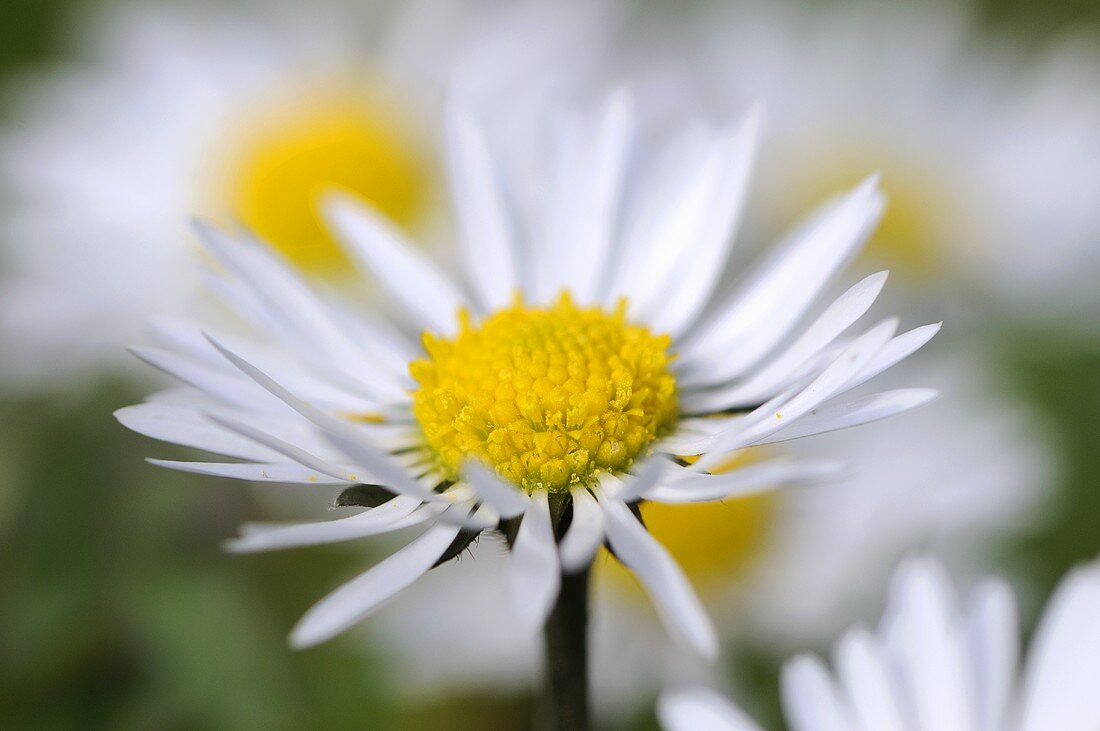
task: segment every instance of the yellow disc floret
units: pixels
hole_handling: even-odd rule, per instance
[[[413,396],[413,411],[443,472],[454,479],[465,461],[476,457],[496,469],[500,475],[523,489],[560,491],[593,481],[601,472],[624,472],[677,418],[676,382],[671,372],[670,338],[625,320],[625,301],[612,313],[597,307],[578,307],[565,292],[551,307],[530,308],[518,301],[474,326],[466,313],[460,313],[460,331],[453,340],[423,335],[427,357],[410,364],[410,372],[419,385]]]

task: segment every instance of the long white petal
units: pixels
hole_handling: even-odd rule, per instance
[[[324,207],[326,219],[359,263],[370,272],[391,297],[416,318],[421,325],[436,333],[449,334],[457,328],[457,313],[467,302],[457,285],[366,203],[335,192],[325,198]]]
[[[770,418],[750,423],[746,428],[735,426],[729,433],[716,440],[715,446],[693,465],[693,470],[702,471],[713,468],[724,458],[724,454],[732,450],[755,443],[778,431],[813,409],[836,394],[858,373],[862,370],[890,339],[897,327],[897,320],[889,319],[877,325],[856,339],[816,378],[807,386],[779,407]]]
[[[644,497],[655,502],[674,503],[703,502],[733,498],[773,490],[793,482],[811,481],[834,477],[840,473],[844,466],[842,462],[823,460],[795,460],[782,458],[740,468],[729,472],[703,475],[685,470],[687,476],[669,481],[650,490]]]
[[[835,272],[862,246],[882,215],[885,203],[878,189],[878,175],[870,177],[841,199],[826,205],[789,239],[767,263],[763,264],[736,299],[720,309],[688,338],[681,348],[682,361],[690,368],[697,363],[714,363],[717,356],[724,354],[722,380],[742,374],[782,340],[810,306]]]
[[[1044,613],[1034,639],[1025,673],[1021,721],[1018,726],[1020,731],[1044,731],[1048,729],[1094,729],[1100,727],[1100,696],[1097,692],[1097,679],[1100,675],[1100,563],[1095,563],[1073,570],[1060,584]]]
[[[113,415],[123,426],[145,436],[209,452],[251,461],[261,462],[278,461],[280,457],[278,453],[262,446],[249,439],[243,438],[213,423],[200,413],[193,409],[158,403],[146,403],[118,409]]]
[[[314,348],[326,354],[322,361],[338,364],[349,374],[371,373],[375,380],[365,386],[372,388],[372,395],[384,400],[401,397],[401,390],[388,369],[357,343],[351,340],[333,319],[330,310],[291,269],[270,250],[256,242],[237,239],[197,221],[194,226],[197,233],[217,259],[247,286],[267,318],[277,323],[278,331],[284,339],[292,338],[287,344],[300,349]]]
[[[603,515],[595,498],[584,488],[577,488],[572,491],[573,507],[572,521],[559,546],[560,559],[563,571],[567,573],[575,573],[588,567],[603,541],[604,536]]]
[[[785,716],[792,731],[853,731],[856,727],[850,713],[819,658],[809,655],[801,655],[786,663],[781,674],[781,691]]]
[[[973,671],[980,731],[998,731],[1006,724],[1008,707],[1016,677],[1019,649],[1019,624],[1013,591],[1004,580],[986,580],[975,589],[968,604],[967,621],[967,634],[971,656],[975,661]]]
[[[698,687],[664,693],[659,700],[657,708],[658,718],[664,731],[762,731],[761,727],[727,699],[714,691]]]
[[[762,114],[759,107],[754,107],[737,126],[719,139],[718,171],[693,246],[684,248],[677,265],[671,273],[662,297],[663,303],[652,312],[647,320],[655,331],[671,333],[675,338],[692,326],[697,316],[709,299],[723,272],[743,210],[758,141]]]
[[[902,389],[874,394],[842,402],[830,403],[813,410],[788,426],[752,444],[759,445],[780,442],[852,427],[883,419],[928,404],[938,396],[938,391],[931,389]]]
[[[709,130],[692,129],[673,142],[666,154],[675,153],[672,160],[659,159],[653,170],[643,172],[641,181],[655,180],[638,192],[639,198],[628,208],[632,215],[624,224],[623,240],[611,284],[605,291],[605,303],[609,304],[625,294],[629,299],[632,315],[644,321],[654,317],[661,304],[669,278],[677,274],[677,263],[685,251],[693,251],[697,237],[711,209],[711,200],[722,174],[722,151]]]
[[[656,455],[645,462],[637,474],[628,476],[622,480],[622,486],[614,492],[615,499],[628,503],[636,501],[652,489],[673,466],[668,459],[661,455]]]
[[[910,560],[898,570],[883,623],[883,633],[897,672],[907,686],[916,727],[923,729],[968,730],[977,727],[977,712],[970,683],[972,672],[964,644],[965,638],[957,629],[961,623],[954,589],[941,566],[926,559]]]
[[[860,281],[837,299],[785,351],[770,361],[769,365],[744,382],[734,384],[720,391],[727,409],[759,402],[769,397],[774,389],[781,386],[804,364],[832,342],[867,311],[880,293],[887,279],[887,272],[879,272]],[[684,376],[680,385],[687,388],[695,384],[703,385],[714,382],[720,371],[720,364],[718,368],[696,371],[696,378],[692,379],[690,373]]]
[[[427,511],[413,511],[422,504],[419,500],[405,496],[397,496],[384,504],[350,517],[335,520],[285,525],[246,524],[242,529],[242,535],[225,543],[226,550],[235,553],[249,553],[340,542],[391,532],[422,523],[431,517]]]
[[[225,403],[256,411],[282,410],[286,407],[238,374],[215,369],[186,357],[160,348],[135,346],[128,349],[131,353],[146,363],[190,385],[200,389]]]
[[[467,112],[452,105],[447,113],[447,157],[456,213],[461,233],[461,250],[467,275],[483,307],[491,310],[507,305],[518,285],[516,256],[510,224],[484,136]]]
[[[321,600],[304,615],[290,635],[290,644],[296,648],[309,647],[325,641],[344,631],[367,617],[387,600],[410,585],[431,568],[458,534],[459,527],[439,524],[429,529],[425,534]]]
[[[149,458],[148,462],[157,466],[185,472],[257,482],[268,482],[285,484],[332,485],[347,485],[352,483],[347,480],[334,477],[295,463],[267,463],[247,462],[239,463],[175,461]]]
[[[426,502],[439,501],[439,497],[425,488],[387,455],[372,445],[368,444],[361,433],[350,424],[340,420],[302,401],[261,371],[211,338],[210,342],[232,363],[252,379],[325,431],[326,437],[338,448],[354,461],[370,470],[377,481],[397,492],[414,496]]]
[[[835,662],[838,679],[844,690],[859,729],[879,731],[906,731],[907,727],[898,699],[894,693],[892,670],[877,639],[863,629],[849,630],[838,644],[835,651]]]
[[[530,507],[525,513],[513,546],[509,566],[509,596],[511,605],[523,624],[532,629],[540,629],[550,612],[559,592],[561,579],[561,572],[548,505],[546,492],[538,492],[532,497]]]
[[[331,463],[300,447],[261,430],[252,425],[230,417],[213,414],[208,414],[206,418],[230,431],[245,437],[272,450],[280,455],[308,468],[337,479],[343,479],[353,483],[365,480],[377,481],[375,475],[358,469],[350,471]]]
[[[615,227],[627,149],[632,129],[629,97],[623,90],[610,95],[597,114],[594,124],[587,114],[572,114],[559,129],[561,135],[554,159],[555,165],[549,191],[542,238],[530,255],[534,301],[543,302],[556,296],[559,291],[568,288],[579,302],[588,303],[600,294]]]
[[[714,628],[686,577],[667,550],[654,539],[637,520],[626,505],[620,501],[601,495],[598,500],[604,512],[606,533],[611,546],[619,560],[636,575],[654,604],[658,614],[672,635],[683,644],[705,658],[713,660],[718,654],[718,639]]]
[[[942,323],[935,323],[915,328],[893,338],[875,357],[871,362],[844,387],[845,391],[854,389],[909,356],[928,342],[939,332]]]

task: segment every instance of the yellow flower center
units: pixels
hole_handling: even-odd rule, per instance
[[[453,479],[466,459],[480,458],[521,489],[561,491],[578,484],[590,484],[601,472],[622,473],[659,436],[675,422],[678,413],[675,380],[670,370],[669,335],[653,335],[646,327],[626,321],[624,301],[612,313],[596,307],[578,307],[565,292],[552,306],[535,308],[518,301],[474,326],[466,313],[460,313],[460,332],[452,339],[423,335],[427,357],[412,363],[409,370],[420,387],[413,393],[413,411],[443,472]]]
[[[228,136],[220,162],[222,186],[212,192],[218,214],[233,215],[305,271],[315,274],[334,274],[345,268],[348,260],[323,224],[318,209],[319,196],[335,187],[364,198],[400,225],[409,226],[422,217],[430,195],[431,171],[421,152],[418,136],[390,99],[345,91],[341,93],[319,92],[285,102],[259,105],[254,116],[235,126],[237,132]]]

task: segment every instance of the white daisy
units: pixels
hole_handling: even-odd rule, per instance
[[[922,370],[947,396],[928,408],[869,430],[854,430],[768,447],[767,457],[825,458],[843,454],[849,466],[844,478],[798,490],[786,490],[688,506],[647,502],[640,507],[648,530],[681,565],[735,656],[746,645],[772,653],[826,643],[856,617],[871,616],[899,558],[913,550],[934,550],[971,575],[987,562],[989,541],[1032,524],[1056,468],[1034,419],[991,381],[985,362],[958,355],[921,359]],[[380,613],[369,639],[391,651],[391,677],[404,695],[420,697],[485,688],[525,689],[534,686],[538,676],[538,648],[494,598],[503,590],[497,546],[491,545],[421,581],[397,606]],[[649,702],[668,683],[690,677],[712,681],[714,670],[679,654],[656,629],[657,618],[627,573],[610,557],[596,562],[593,616],[593,700],[597,713],[614,718]],[[449,610],[424,631],[425,620],[445,601]],[[749,451],[738,455],[743,465],[764,458]],[[908,376],[893,369],[888,380],[903,383]],[[469,590],[455,600],[459,585]]]
[[[1002,579],[985,580],[962,603],[944,570],[932,560],[912,560],[898,570],[884,616],[877,630],[851,629],[834,650],[835,677],[817,656],[800,656],[787,664],[782,676],[784,714],[793,731],[894,731],[996,731],[1093,731],[1100,727],[1100,694],[1096,694],[1096,680],[1100,675],[1100,561],[1074,570],[1063,580],[1043,614],[1024,665],[1020,667],[1016,605],[1011,588]],[[716,692],[697,688],[666,693],[658,708],[666,731],[705,729],[760,730],[750,718]]]
[[[897,319],[886,319],[855,335],[845,335],[879,294],[885,276],[876,274],[856,284],[816,315],[810,313],[823,288],[858,249],[884,210],[875,176],[818,209],[730,292],[716,292],[743,201],[758,128],[757,113],[727,129],[694,124],[656,145],[652,156],[630,144],[633,114],[626,96],[618,93],[595,110],[566,113],[553,127],[551,160],[541,197],[518,201],[514,177],[495,166],[484,134],[465,112],[453,108],[448,118],[447,154],[459,225],[462,283],[437,266],[377,211],[340,193],[327,198],[327,213],[353,261],[375,276],[407,330],[319,299],[276,254],[252,240],[199,225],[199,234],[224,270],[207,276],[221,298],[268,333],[268,345],[203,334],[196,326],[164,324],[158,347],[135,349],[139,356],[191,386],[117,413],[124,425],[147,435],[235,458],[237,462],[158,462],[168,467],[253,480],[345,486],[339,502],[370,508],[345,519],[300,525],[248,526],[231,548],[243,552],[334,542],[420,525],[427,532],[311,608],[291,636],[295,646],[313,645],[349,628],[441,561],[459,553],[483,531],[500,531],[509,541],[510,605],[529,628],[542,625],[558,593],[562,575],[584,571],[604,541],[641,582],[673,637],[705,658],[717,653],[716,633],[680,568],[634,515],[639,501],[690,503],[725,499],[837,473],[833,460],[777,458],[715,475],[733,451],[859,425],[925,404],[935,392],[912,388],[852,397],[849,392],[921,347],[939,328],[928,325],[897,335]],[[405,332],[420,333],[420,347]]]
[[[1100,227],[1100,56],[1087,46],[1068,42],[1024,56],[1011,43],[979,35],[959,6],[940,4],[858,3],[723,3],[690,29],[687,55],[704,48],[685,64],[694,80],[706,80],[705,94],[721,108],[739,109],[747,100],[763,102],[777,119],[764,152],[776,162],[764,171],[753,205],[765,230],[787,225],[807,202],[836,187],[854,182],[869,163],[881,170],[892,204],[868,249],[869,257],[897,270],[904,284],[962,299],[958,309],[964,314],[987,301],[1021,319],[1048,316],[1059,326],[1094,326],[1097,297],[1096,233]]]
[[[322,187],[335,184],[369,200],[404,228],[425,233],[437,220],[442,177],[433,153],[442,97],[448,92],[483,110],[510,110],[493,118],[493,136],[507,136],[525,111],[516,100],[567,90],[587,78],[613,24],[603,4],[461,0],[358,3],[326,0],[310,3],[121,3],[72,22],[80,31],[81,52],[68,66],[45,70],[13,90],[11,105],[19,114],[0,132],[0,184],[3,188],[3,280],[0,284],[0,330],[7,345],[0,359],[0,376],[36,383],[120,365],[121,345],[134,341],[149,313],[193,312],[198,282],[190,265],[196,249],[188,237],[162,224],[196,214],[220,222],[242,221],[311,275],[332,277],[346,266],[341,251],[321,225],[315,196]]]

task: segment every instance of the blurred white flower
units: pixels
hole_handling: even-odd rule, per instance
[[[942,387],[946,396],[927,408],[869,430],[842,432],[770,447],[770,456],[787,455],[806,458],[840,455],[849,463],[842,479],[812,486],[694,506],[641,505],[648,529],[682,566],[716,622],[719,634],[739,649],[748,645],[771,653],[827,641],[856,618],[870,615],[898,559],[911,549],[934,550],[969,575],[988,564],[990,544],[999,537],[1034,524],[1057,468],[1036,421],[990,380],[988,364],[975,357],[941,356],[921,359],[922,375]],[[397,683],[409,695],[455,692],[486,686],[499,690],[531,687],[538,676],[538,647],[489,599],[504,586],[490,546],[471,559],[447,566],[415,588],[400,607],[380,614],[376,639],[391,650]],[[596,563],[592,674],[597,710],[610,718],[648,701],[666,684],[689,677],[712,680],[712,670],[673,648],[657,630],[657,620],[628,575],[609,558]],[[421,619],[457,585],[472,588],[425,634]]]
[[[1062,582],[1046,608],[1024,664],[1020,667],[1019,633],[1014,595],[1006,582],[995,578],[981,582],[962,603],[943,568],[929,559],[907,561],[897,572],[883,619],[874,633],[861,628],[851,629],[837,644],[833,654],[835,677],[817,656],[799,656],[785,666],[782,679],[784,713],[792,730],[940,731],[947,729],[962,731],[1092,731],[1100,726],[1100,695],[1096,691],[1096,680],[1100,675],[1100,561],[1075,569]],[[700,728],[758,731],[760,727],[723,697],[710,690],[691,688],[667,693],[660,702],[659,715],[666,731],[693,731]]]
[[[336,278],[347,262],[318,219],[316,196],[321,188],[335,184],[367,199],[406,229],[426,234],[437,220],[444,179],[434,158],[443,98],[451,93],[486,113],[498,138],[526,125],[520,100],[573,90],[595,71],[594,55],[607,45],[615,15],[603,3],[495,2],[488,0],[422,0],[406,3],[320,1],[311,3],[120,3],[73,24],[83,51],[66,66],[43,70],[13,89],[9,104],[18,114],[0,133],[0,209],[3,213],[0,297],[0,378],[42,382],[121,366],[121,346],[133,342],[150,313],[181,313],[201,306],[191,261],[197,250],[176,224],[196,215],[224,223],[242,221],[312,276]]]
[[[526,628],[541,625],[557,596],[561,574],[585,570],[604,541],[640,581],[672,636],[700,657],[715,656],[716,634],[684,574],[632,512],[639,501],[678,504],[716,501],[837,474],[835,461],[766,456],[737,469],[727,466],[730,453],[873,422],[926,403],[935,392],[909,388],[852,397],[848,393],[918,350],[940,329],[935,324],[897,334],[898,320],[890,317],[857,334],[847,333],[872,305],[885,283],[885,272],[859,281],[816,315],[812,311],[827,285],[862,244],[882,214],[883,201],[874,177],[825,203],[729,292],[719,285],[746,191],[758,129],[757,114],[723,128],[692,124],[652,146],[636,145],[630,101],[617,93],[595,110],[570,110],[553,119],[543,196],[517,199],[512,167],[494,165],[487,137],[466,112],[450,109],[447,154],[456,209],[463,282],[450,277],[376,210],[339,193],[327,199],[327,213],[353,260],[385,290],[399,323],[320,299],[285,261],[247,235],[231,236],[202,225],[198,230],[223,270],[207,272],[214,291],[271,339],[267,344],[205,334],[195,325],[163,322],[156,332],[161,346],[135,349],[138,356],[191,386],[117,412],[122,424],[149,436],[245,461],[241,462],[162,462],[175,469],[260,481],[344,486],[343,500],[369,509],[345,519],[297,525],[247,526],[232,548],[253,551],[335,542],[425,525],[428,531],[309,610],[291,637],[298,646],[320,642],[351,626],[487,530],[504,534],[510,548],[507,597]]]
[[[752,204],[765,231],[787,225],[806,203],[828,190],[854,182],[868,169],[881,169],[891,205],[866,254],[875,268],[887,266],[898,274],[898,292],[912,286],[926,302],[930,292],[960,300],[955,309],[966,315],[975,305],[995,307],[1012,317],[1067,327],[1095,328],[1100,291],[1094,284],[1100,269],[1100,58],[1094,46],[1068,41],[1038,54],[980,35],[959,7],[943,4],[771,2],[717,5],[686,31],[687,44],[677,48],[692,80],[706,82],[702,93],[721,109],[736,109],[751,101],[763,104],[775,120],[762,147],[763,171]]]

